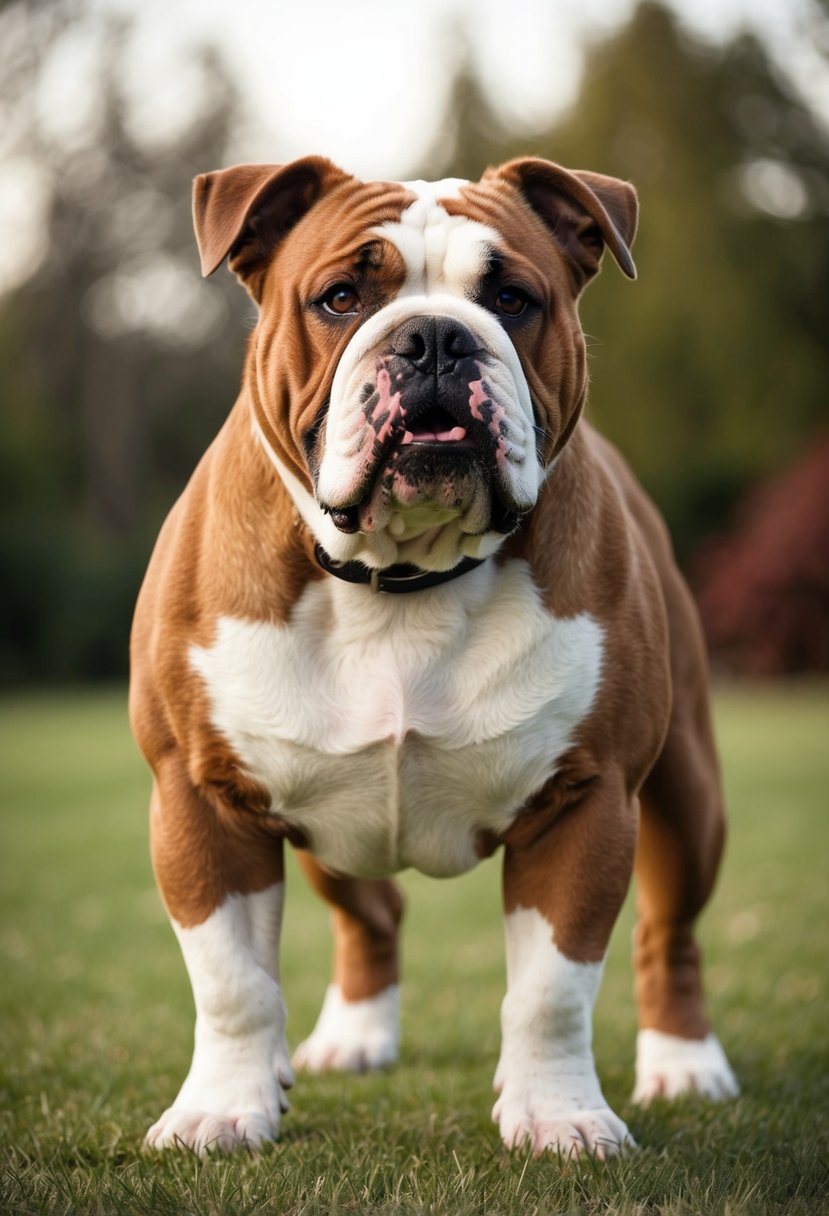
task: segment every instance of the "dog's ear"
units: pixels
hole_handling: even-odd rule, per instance
[[[636,191],[629,182],[587,171],[570,171],[550,161],[528,157],[516,159],[486,173],[484,178],[499,177],[513,184],[550,229],[554,237],[569,259],[579,290],[596,274],[606,245],[626,276],[636,279],[636,270],[630,251],[636,231],[638,208]]]
[[[258,300],[262,269],[281,239],[329,188],[349,176],[324,157],[310,156],[284,165],[244,164],[198,176],[193,185],[193,215],[203,277],[210,276],[228,256],[230,268],[244,283],[253,296]]]

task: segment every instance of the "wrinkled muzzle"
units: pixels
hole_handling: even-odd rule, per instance
[[[483,309],[457,296],[397,299],[361,327],[346,348],[333,381],[330,404],[316,451],[315,485],[318,502],[342,532],[373,532],[388,527],[395,536],[456,520],[464,533],[511,532],[519,516],[533,507],[543,475],[537,449],[535,423],[529,390],[515,349],[498,322]]]

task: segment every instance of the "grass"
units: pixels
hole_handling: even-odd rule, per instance
[[[150,1158],[141,1152],[142,1132],[174,1095],[188,1065],[193,1019],[185,972],[153,886],[146,841],[147,774],[129,739],[122,691],[20,696],[0,703],[0,1049],[0,1210],[5,1213],[310,1214],[336,1212],[467,1214],[613,1213],[618,1216],[829,1212],[829,1072],[827,976],[829,815],[829,698],[826,687],[727,689],[717,696],[717,716],[731,810],[730,848],[720,887],[702,927],[712,1012],[745,1090],[740,1101],[721,1107],[691,1100],[641,1111],[630,1105],[635,1027],[628,956],[632,915],[629,903],[617,927],[596,1018],[596,1054],[607,1098],[630,1125],[642,1151],[611,1164],[568,1164],[504,1152],[489,1118],[503,973],[497,861],[488,862],[467,877],[442,883],[406,874],[409,910],[405,940],[404,1047],[401,1066],[377,1077],[301,1079],[279,1144],[257,1157],[201,1160],[187,1154]],[[330,947],[326,914],[291,868],[282,966],[292,1044],[311,1028],[326,980]]]

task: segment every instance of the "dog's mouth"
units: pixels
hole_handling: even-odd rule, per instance
[[[371,532],[385,528],[396,517],[391,529],[412,528],[417,531],[444,523],[453,518],[464,518],[464,530],[478,535],[493,529],[509,533],[517,520],[496,492],[497,466],[496,444],[487,424],[471,417],[460,419],[455,411],[434,402],[401,412],[393,427],[385,421],[375,441],[369,472],[356,501],[324,507],[335,525],[342,533]]]
[[[438,405],[433,405],[424,411],[406,427],[399,441],[400,448],[411,445],[420,446],[424,445],[451,446],[469,449],[475,446],[473,438],[469,435],[467,427],[459,424],[450,412]]]
[[[437,355],[425,342],[416,348],[413,337],[404,332],[386,350],[354,376],[349,387],[350,405],[337,407],[332,426],[330,408],[323,426],[316,432],[309,461],[319,504],[340,531],[371,533],[390,529],[393,535],[410,537],[455,521],[457,531],[469,535],[512,531],[518,516],[533,505],[512,491],[522,488],[514,472],[526,458],[520,424],[516,425],[511,374],[501,361],[480,349],[471,333],[450,331]],[[419,322],[420,329],[430,336],[429,328]],[[453,343],[463,341],[460,351]]]

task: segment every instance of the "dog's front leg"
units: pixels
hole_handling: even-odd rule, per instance
[[[195,1043],[191,1068],[176,1099],[147,1133],[146,1144],[155,1148],[182,1146],[201,1152],[212,1149],[230,1150],[240,1144],[253,1148],[278,1135],[281,1114],[287,1107],[284,1091],[293,1081],[284,1036],[285,1014],[278,976],[278,949],[283,899],[283,842],[220,813],[190,782],[182,764],[171,756],[159,767],[152,805],[152,846],[154,867],[191,980],[196,1010]]]
[[[600,982],[608,938],[629,882],[636,834],[635,813],[620,781],[596,778],[579,802],[557,811],[552,787],[547,803],[543,798],[516,824],[506,842],[504,865],[505,922],[508,990],[502,1005],[502,1048],[494,1086],[501,1092],[492,1113],[507,1147],[529,1145],[536,1154],[549,1150],[576,1157],[587,1151],[603,1159],[634,1143],[624,1123],[612,1112],[602,1093],[592,1056],[592,1013]]]

